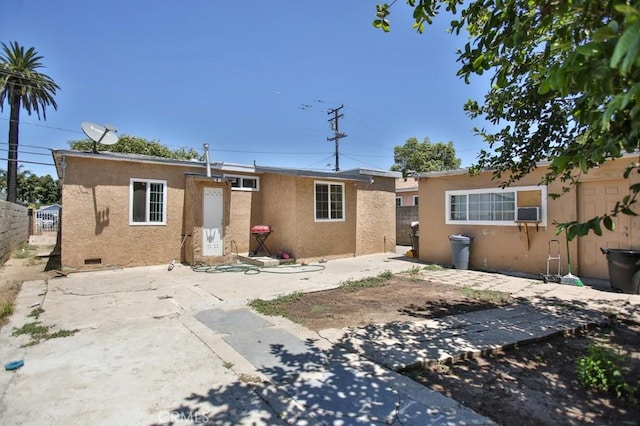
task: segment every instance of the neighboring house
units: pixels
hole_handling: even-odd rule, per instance
[[[546,272],[550,240],[559,240],[562,274],[567,273],[567,256],[565,235],[556,235],[556,222],[583,221],[608,211],[629,192],[629,186],[640,181],[638,173],[632,173],[630,179],[623,179],[624,169],[637,158],[626,157],[612,161],[581,175],[578,187],[556,199],[550,199],[549,194],[561,194],[561,182],[538,186],[547,166],[542,166],[519,181],[504,189],[499,188],[498,182],[493,180],[491,171],[470,177],[466,169],[443,172],[423,173],[419,175],[419,193],[422,198],[429,197],[429,203],[423,203],[419,210],[420,232],[420,260],[428,262],[452,264],[450,235],[461,234],[473,237],[470,249],[469,267],[476,269],[538,273]],[[608,267],[606,257],[599,248],[640,249],[640,217],[622,215],[615,219],[615,232],[607,231],[603,226],[603,235],[599,237],[591,233],[587,236],[577,238],[570,242],[571,267],[574,274],[583,277],[608,279]],[[552,273],[557,272],[556,263],[552,262]],[[517,221],[519,212],[523,221]]]
[[[410,177],[406,178],[400,178],[396,179],[396,207],[407,206],[413,206],[419,204],[419,194],[418,179],[414,177]]]
[[[62,188],[61,259],[63,267],[80,268],[91,264],[129,266],[169,263],[173,259],[191,264],[198,262],[221,263],[235,260],[235,255],[255,250],[258,244],[250,229],[256,225],[269,225],[273,229],[265,243],[271,252],[285,251],[299,260],[355,256],[395,250],[395,180],[399,173],[361,169],[338,172],[324,172],[219,163],[211,163],[211,177],[206,177],[206,165],[199,162],[173,160],[139,155],[58,150],[53,153]]]
[[[39,234],[43,232],[56,232],[58,229],[61,206],[58,204],[52,204],[54,205],[43,206],[36,210],[35,213],[36,220],[35,223],[35,233]]]

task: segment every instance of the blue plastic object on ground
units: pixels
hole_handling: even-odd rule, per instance
[[[6,364],[5,369],[8,371],[15,370],[22,367],[24,365],[24,361],[23,360],[19,360],[17,361],[13,361]]]

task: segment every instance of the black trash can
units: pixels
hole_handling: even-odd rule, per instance
[[[452,258],[452,262],[455,269],[468,269],[469,258],[470,254],[470,247],[473,237],[468,236],[464,235],[450,235],[449,237],[451,244]]]
[[[633,250],[601,248],[601,250],[607,257],[609,274],[611,287],[629,294],[640,294],[640,251]]]

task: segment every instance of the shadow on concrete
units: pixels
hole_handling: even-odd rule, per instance
[[[185,403],[172,409],[171,413],[182,413],[183,417],[199,415],[208,424],[391,424],[418,425],[442,423],[486,424],[486,418],[477,415],[454,401],[414,383],[403,377],[372,363],[362,361],[338,347],[325,351],[318,350],[312,339],[305,342],[306,351],[299,353],[291,352],[281,345],[271,345],[271,355],[278,359],[279,365],[259,366],[258,371],[268,378],[271,382],[248,385],[240,382],[224,387],[213,388],[203,395],[194,394],[185,397]],[[425,400],[413,395],[412,386],[420,390],[420,396],[429,395]],[[168,421],[154,424],[166,426],[180,423]]]
[[[269,381],[250,384],[251,377],[245,377],[230,385],[211,388],[207,393],[186,395],[183,403],[166,412],[178,417],[153,424],[163,426],[178,424],[184,419],[199,416],[202,424],[401,424],[405,425],[444,424],[486,424],[487,420],[459,403],[397,374],[396,372],[423,368],[439,361],[468,359],[469,378],[480,380],[483,374],[482,363],[472,358],[490,356],[500,349],[508,349],[536,342],[549,351],[545,356],[552,362],[551,354],[564,352],[564,348],[555,348],[550,339],[609,324],[610,316],[605,313],[605,307],[611,307],[611,301],[606,299],[568,303],[564,300],[551,298],[537,304],[521,303],[500,308],[420,321],[373,324],[362,327],[345,329],[345,333],[334,340],[332,349],[324,351],[317,348],[315,340],[307,340],[298,345],[269,344],[269,355],[250,361]],[[549,420],[548,425],[566,421],[566,410],[592,410],[599,405],[608,413],[621,408],[608,406],[606,401],[592,398],[580,393],[565,395],[560,406],[553,405],[549,395],[573,389],[549,376],[542,376],[537,389],[540,400],[550,402],[544,417],[535,417]],[[505,374],[489,387],[479,389],[477,399],[489,399],[502,394],[499,381],[514,381]],[[516,400],[524,398],[522,389],[511,390]],[[638,315],[635,306],[630,306],[631,312],[621,311],[621,315]],[[566,352],[575,359],[582,351]],[[553,367],[542,362],[540,369]],[[602,303],[603,309],[593,306]],[[532,359],[524,357],[522,362]]]

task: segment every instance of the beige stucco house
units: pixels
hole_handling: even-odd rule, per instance
[[[542,166],[508,188],[501,189],[489,171],[471,177],[466,169],[444,172],[420,173],[419,178],[419,197],[430,202],[421,203],[419,213],[420,229],[419,256],[422,261],[446,264],[452,263],[450,235],[460,234],[473,237],[470,248],[469,267],[476,269],[522,272],[538,274],[546,271],[550,240],[558,240],[563,274],[567,272],[566,240],[563,235],[556,235],[555,222],[584,221],[608,211],[625,195],[629,193],[629,186],[640,181],[638,174],[633,173],[629,179],[622,178],[625,169],[637,156],[613,160],[581,176],[581,182],[574,191],[563,194],[559,199],[551,199],[548,194],[561,193],[561,182],[556,182],[549,185],[539,185],[546,166]],[[640,218],[622,215],[615,220],[615,231],[611,232],[603,228],[603,236],[590,235],[577,238],[570,242],[570,249],[572,272],[582,277],[608,279],[608,261],[599,248],[640,249]],[[551,261],[552,269],[558,264]]]
[[[111,265],[124,266],[167,264],[173,259],[190,264],[198,262],[221,263],[235,260],[235,255],[257,250],[258,244],[250,229],[256,225],[270,225],[272,231],[265,243],[272,253],[285,251],[298,260],[311,260],[364,255],[395,250],[395,179],[400,175],[394,172],[360,169],[338,172],[324,172],[218,163],[210,164],[210,177],[205,163],[164,159],[139,155],[58,150],[53,153],[59,177],[62,183],[61,260],[63,267],[75,269],[102,267]]]

